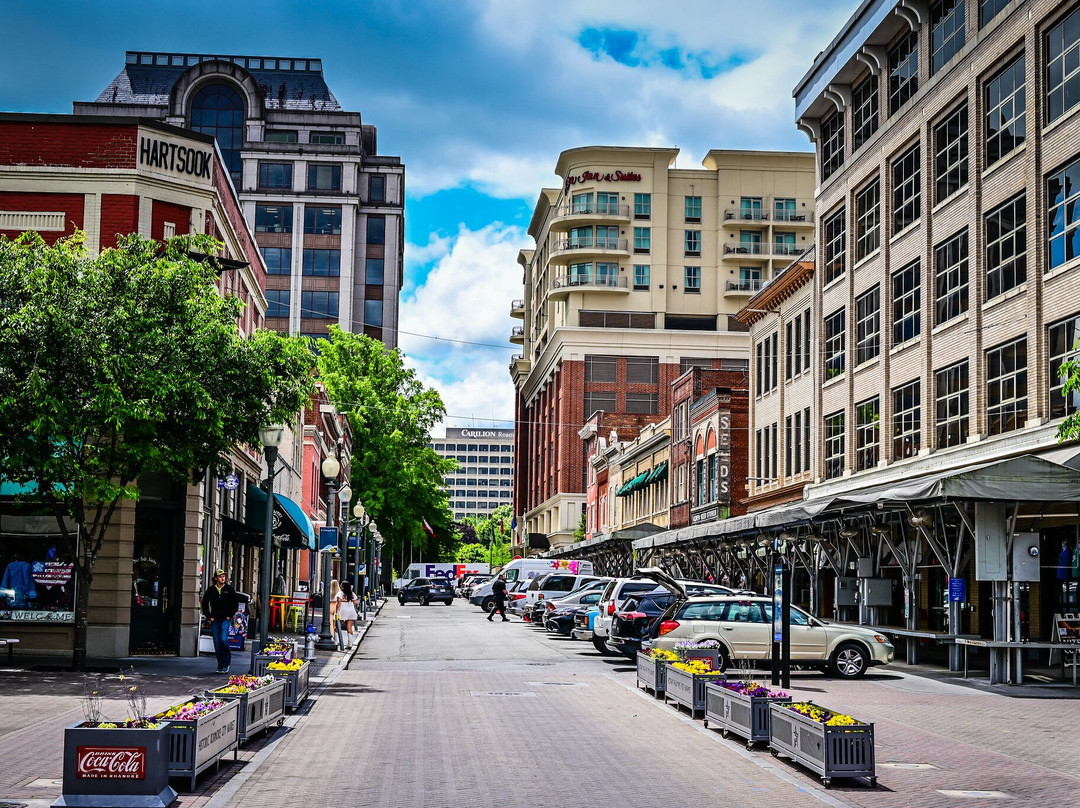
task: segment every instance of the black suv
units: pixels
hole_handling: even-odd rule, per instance
[[[447,606],[452,605],[454,597],[453,587],[450,581],[436,580],[424,578],[418,578],[410,581],[398,591],[398,600],[401,605],[414,600],[422,606],[432,602],[443,601]]]

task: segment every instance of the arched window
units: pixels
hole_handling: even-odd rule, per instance
[[[214,136],[222,153],[226,165],[235,184],[239,184],[241,176],[241,149],[243,141],[244,103],[240,94],[233,87],[223,84],[210,84],[197,91],[192,103],[190,129]]]

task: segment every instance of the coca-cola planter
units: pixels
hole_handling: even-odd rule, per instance
[[[65,729],[62,796],[52,804],[56,808],[163,808],[172,804],[177,798],[177,793],[169,784],[169,722],[160,722],[156,729],[87,727],[76,724]]]

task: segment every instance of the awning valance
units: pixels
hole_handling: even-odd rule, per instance
[[[299,549],[315,549],[315,532],[313,524],[299,505],[286,496],[275,493],[274,500],[274,522],[273,533],[275,542],[286,548]],[[247,506],[245,516],[245,524],[251,528],[265,530],[267,494],[253,483],[249,483],[247,489]]]
[[[222,516],[222,540],[241,545],[260,548],[264,546],[265,527],[262,531],[230,517]]]
[[[644,484],[650,472],[641,472],[617,490],[616,496],[620,497],[629,495],[635,491]]]

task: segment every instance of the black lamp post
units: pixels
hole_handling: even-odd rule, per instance
[[[338,508],[337,515],[341,528],[339,532],[339,541],[338,545],[340,557],[340,568],[339,581],[348,580],[349,576],[348,532],[349,514],[348,508],[353,492],[349,484],[346,480],[338,489]]]
[[[337,644],[331,635],[330,618],[330,582],[332,574],[332,562],[333,548],[319,549],[325,558],[323,582],[323,604],[320,634],[315,646],[318,650],[337,650]],[[321,472],[326,481],[328,489],[327,522],[328,526],[336,526],[336,506],[335,497],[337,490],[337,477],[340,472],[340,462],[332,455],[322,461]]]
[[[357,529],[356,544],[354,550],[354,567],[356,571],[355,589],[358,596],[362,595],[363,611],[363,619],[366,619],[367,598],[366,598],[369,569],[365,578],[365,585],[362,592],[361,588],[360,575],[359,571],[362,551],[366,556],[367,550],[366,541],[366,526],[369,519],[362,503],[358,502],[354,507],[352,511],[357,523]]]
[[[259,429],[259,435],[264,448],[264,453],[267,463],[268,475],[265,532],[260,577],[259,601],[260,605],[258,642],[251,645],[250,673],[254,673],[255,654],[266,644],[269,634],[270,595],[271,590],[274,493],[274,481],[279,447],[284,437],[284,427],[272,425]]]

